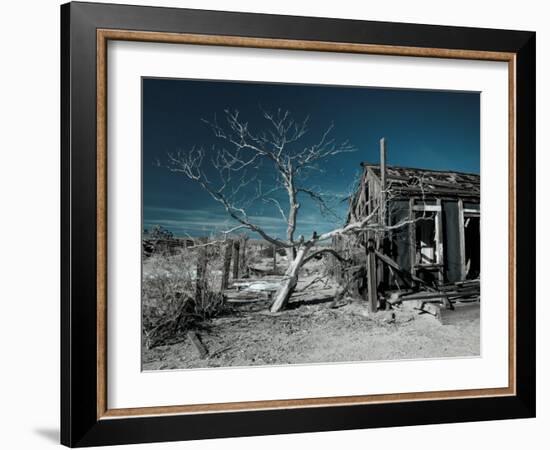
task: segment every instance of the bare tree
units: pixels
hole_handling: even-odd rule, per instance
[[[167,169],[184,175],[201,186],[217,202],[222,205],[230,217],[239,224],[231,230],[247,229],[257,234],[278,248],[285,248],[289,263],[283,280],[271,308],[272,313],[283,308],[297,285],[299,272],[311,250],[318,242],[331,239],[338,235],[355,233],[369,229],[378,229],[378,207],[372,209],[371,213],[360,219],[355,218],[344,226],[323,234],[314,233],[308,238],[295,236],[302,201],[308,199],[316,203],[323,213],[331,211],[326,194],[320,189],[306,184],[310,173],[321,170],[321,163],[330,157],[355,150],[348,142],[337,143],[331,135],[334,126],[329,126],[313,144],[305,138],[308,131],[308,119],[301,121],[294,120],[289,112],[279,110],[273,114],[262,110],[261,115],[266,127],[262,131],[254,131],[248,122],[241,119],[238,111],[225,110],[222,125],[216,119],[207,122],[214,134],[224,145],[220,147],[215,147],[208,153],[201,147],[195,147],[186,152],[169,153]],[[269,233],[259,219],[250,212],[258,202],[272,206],[286,226],[286,238],[280,238]]]

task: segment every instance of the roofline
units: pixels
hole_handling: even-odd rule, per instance
[[[470,175],[480,177],[480,174],[476,173],[456,171],[457,170],[452,170],[430,169],[404,166],[388,165],[386,166],[389,168],[403,169],[410,170],[414,170],[430,172],[443,173],[454,173],[459,174]],[[375,167],[379,168],[381,164],[362,162],[359,164],[363,167]]]

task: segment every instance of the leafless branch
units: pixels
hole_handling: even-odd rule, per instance
[[[318,237],[316,241],[322,241],[327,240],[339,235],[351,234],[360,231],[365,231],[369,229],[374,229],[377,225],[376,219],[378,214],[378,206],[372,210],[372,212],[362,219],[354,222],[349,223],[343,227],[339,228],[323,234]]]
[[[268,242],[280,248],[286,248],[289,262],[285,277],[272,306],[272,310],[276,311],[282,307],[296,286],[299,270],[315,242],[329,239],[337,235],[351,233],[371,227],[376,214],[376,209],[366,218],[354,221],[341,228],[319,235],[315,234],[307,240],[302,236],[296,240],[295,236],[301,206],[298,195],[302,194],[305,200],[314,201],[323,214],[332,212],[321,189],[303,184],[309,174],[320,170],[322,161],[339,154],[355,151],[354,147],[346,141],[338,143],[332,135],[334,124],[329,125],[314,144],[303,139],[308,133],[309,117],[297,122],[288,111],[279,109],[272,113],[261,108],[261,117],[266,125],[257,130],[241,117],[239,111],[225,109],[221,123],[216,116],[211,120],[204,120],[222,146],[212,148],[212,156],[207,162],[204,148],[193,148],[187,152],[180,152],[168,155],[168,170],[182,174],[199,185],[217,202],[238,225],[229,232],[243,227],[256,233]],[[273,205],[286,227],[286,239],[271,235],[246,212],[252,211],[256,202]],[[260,168],[271,174],[271,183],[262,183]],[[286,202],[278,196],[286,193]]]
[[[324,254],[330,254],[332,255],[341,262],[346,263],[350,262],[351,261],[345,258],[344,258],[337,252],[333,249],[329,248],[324,248],[326,249],[322,249],[310,254],[309,256],[304,259],[303,264],[304,265],[309,261],[312,259]]]
[[[297,243],[294,237],[299,218],[300,203],[297,196],[300,192],[316,204],[322,213],[334,215],[326,200],[326,196],[320,189],[309,186],[297,186],[298,176],[302,183],[309,171],[317,169],[316,164],[322,160],[340,153],[356,150],[347,142],[337,143],[331,136],[334,126],[330,125],[322,134],[318,142],[300,147],[299,142],[308,132],[308,117],[301,121],[296,121],[289,111],[279,109],[274,112],[261,109],[262,116],[267,126],[260,131],[253,131],[249,123],[243,120],[238,110],[225,109],[222,124],[215,115],[213,120],[203,120],[211,129],[215,137],[224,142],[224,146],[213,149],[213,155],[208,162],[203,148],[193,148],[187,152],[180,152],[168,155],[168,167],[171,171],[181,173],[199,184],[216,201],[222,205],[230,217],[243,226],[258,234],[267,241],[279,247],[294,247]],[[278,214],[286,224],[286,240],[272,236],[262,227],[251,220],[247,213],[256,201],[273,205]],[[258,176],[258,168],[264,165],[272,168],[275,175],[273,186],[265,190]],[[279,194],[274,195],[277,191],[286,192],[287,205],[283,206]],[[255,192],[251,195],[251,188],[255,185]]]

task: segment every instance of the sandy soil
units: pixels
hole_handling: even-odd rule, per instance
[[[185,339],[172,345],[143,350],[143,370],[152,370],[236,366],[273,365],[331,362],[384,360],[475,356],[479,354],[480,332],[479,319],[467,319],[455,325],[442,325],[435,317],[421,313],[409,307],[369,315],[365,303],[360,301],[344,301],[337,306],[331,303],[334,291],[332,286],[321,287],[305,296],[294,296],[287,311],[274,315],[267,312],[267,304],[257,303],[238,307],[230,314],[212,320],[197,332],[209,354],[202,360],[189,340]]]

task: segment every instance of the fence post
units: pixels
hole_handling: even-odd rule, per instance
[[[197,261],[196,276],[196,286],[195,301],[202,301],[203,295],[207,288],[206,274],[207,264],[207,248],[205,244],[208,242],[208,238],[201,238],[197,240],[200,246],[201,245],[198,249]]]
[[[241,251],[241,255],[239,261],[240,267],[239,271],[241,276],[243,276],[247,274],[246,258],[246,252],[247,246],[248,236],[242,236],[240,240]]]
[[[233,278],[234,280],[239,278],[239,264],[240,248],[240,244],[238,240],[235,240],[233,244]]]
[[[230,270],[231,260],[232,256],[233,244],[232,240],[230,240],[226,243],[225,247],[223,261],[223,268],[222,279],[221,290],[223,291],[228,288],[229,282]]]

